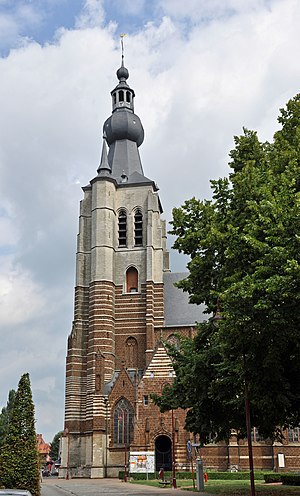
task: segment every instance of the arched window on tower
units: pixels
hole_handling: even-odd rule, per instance
[[[129,91],[126,91],[126,102],[130,103],[131,100],[130,97],[131,96]]]
[[[125,211],[123,210],[122,209],[119,213],[118,220],[118,226],[119,242],[119,246],[127,246],[127,216]]]
[[[124,92],[125,91],[121,90],[119,92],[119,102],[124,102]]]
[[[140,209],[139,209],[137,210],[136,210],[134,218],[134,224],[135,234],[134,232],[135,238],[135,246],[141,246],[143,243],[143,218],[142,213]]]
[[[138,292],[138,272],[136,268],[134,267],[129,267],[126,272],[126,291],[127,293],[131,293]]]
[[[114,432],[113,434],[114,444],[123,445],[129,445],[133,438],[133,410],[131,406],[125,398],[121,398],[116,405],[113,416],[114,420]]]

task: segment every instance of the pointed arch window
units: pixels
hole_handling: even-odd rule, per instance
[[[124,92],[125,91],[121,90],[119,92],[119,102],[124,102]]]
[[[129,267],[127,271],[126,272],[126,291],[127,293],[131,293],[138,292],[138,272],[136,268],[134,267]]]
[[[119,246],[127,246],[127,216],[125,210],[121,210],[119,213],[118,220],[118,228],[119,242]]]
[[[132,442],[133,436],[133,410],[131,406],[128,401],[123,397],[116,405],[114,412],[114,444],[123,445],[128,445]]]
[[[134,226],[135,234],[134,232],[135,238],[135,246],[139,246],[143,245],[143,218],[142,213],[140,209],[139,209],[137,210],[136,210],[134,218]]]

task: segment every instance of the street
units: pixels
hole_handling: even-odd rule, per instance
[[[117,479],[74,479],[68,480],[53,478],[44,478],[43,482],[41,485],[42,490],[41,493],[42,496],[92,496],[107,495],[130,496],[156,496],[162,494],[166,496],[174,495],[174,491],[180,496],[185,496],[193,494],[189,491],[178,489],[175,490],[171,488],[154,488],[149,486],[126,483]],[[196,494],[201,495],[209,496],[208,493],[202,493],[199,492]]]

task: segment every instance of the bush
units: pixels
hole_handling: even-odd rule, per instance
[[[277,473],[271,472],[273,473],[265,473],[264,476],[265,483],[272,483],[281,482],[281,473]]]
[[[281,474],[281,480],[284,485],[287,485],[300,486],[300,475],[298,474]]]

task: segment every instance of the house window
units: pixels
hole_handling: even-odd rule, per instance
[[[117,404],[114,410],[114,444],[123,445],[129,445],[133,438],[133,410],[131,406],[128,401],[123,397]]]
[[[253,442],[260,442],[265,440],[263,436],[259,434],[259,432],[257,428],[253,427],[252,431],[251,432],[251,437]]]
[[[134,232],[135,238],[135,245],[137,246],[141,246],[143,243],[143,219],[141,211],[138,209],[135,214],[134,219],[134,224],[135,234]]]
[[[148,395],[144,395],[143,398],[143,402],[144,406],[148,406],[149,402],[149,398]]]
[[[119,242],[119,246],[127,246],[127,216],[125,211],[123,210],[121,210],[118,217],[118,224]]]
[[[295,429],[289,428],[288,431],[288,442],[291,443],[298,443],[299,441],[299,428],[293,428]]]
[[[126,273],[126,292],[129,293],[133,293],[138,292],[138,272],[136,268],[132,267],[129,267]]]

